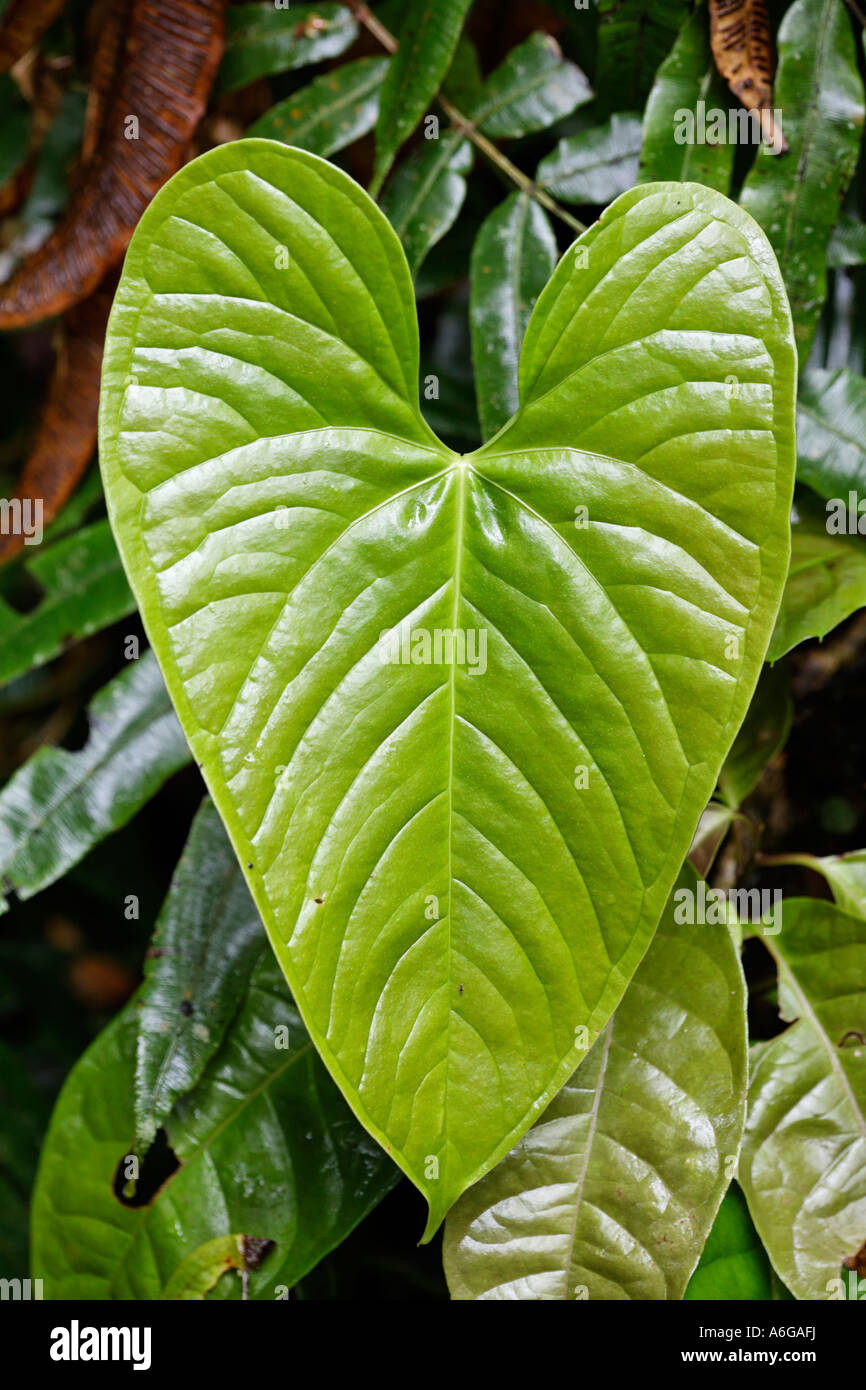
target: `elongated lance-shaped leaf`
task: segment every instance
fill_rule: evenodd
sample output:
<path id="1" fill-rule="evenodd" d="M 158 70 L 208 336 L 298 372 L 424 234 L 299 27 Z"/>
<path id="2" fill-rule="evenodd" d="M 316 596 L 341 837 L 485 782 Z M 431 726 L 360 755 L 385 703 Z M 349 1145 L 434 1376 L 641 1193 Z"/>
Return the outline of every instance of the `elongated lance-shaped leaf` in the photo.
<path id="1" fill-rule="evenodd" d="M 801 365 L 805 365 L 819 315 L 826 296 L 826 270 L 828 245 L 839 214 L 840 202 L 850 182 L 857 160 L 864 119 L 864 94 L 848 10 L 833 0 L 796 0 L 783 19 L 778 36 L 779 60 L 773 104 L 782 111 L 784 129 L 790 148 L 790 157 L 774 155 L 770 146 L 761 144 L 741 194 L 741 203 L 764 228 L 777 255 L 790 298 Z"/>
<path id="2" fill-rule="evenodd" d="M 849 511 L 849 493 L 853 491 L 859 496 L 851 509 L 857 522 L 858 501 L 866 492 L 866 379 L 843 367 L 832 371 L 812 367 L 802 374 L 797 405 L 798 478 L 825 499 L 841 499 Z"/>
<path id="3" fill-rule="evenodd" d="M 363 58 L 341 65 L 313 80 L 310 84 L 270 109 L 251 126 L 248 135 L 277 139 L 326 157 L 343 148 L 370 131 L 375 125 L 378 113 L 380 92 L 389 64 L 388 58 Z"/>
<path id="4" fill-rule="evenodd" d="M 737 952 L 727 927 L 677 924 L 677 909 L 672 898 L 646 956 L 604 1032 L 538 1122 L 497 1168 L 465 1195 L 448 1216 L 444 1250 L 445 1270 L 453 1296 L 460 1299 L 681 1299 L 730 1178 L 743 1127 L 747 1076 L 745 989 Z M 678 891 L 694 894 L 698 879 L 688 867 L 681 875 Z"/>
<path id="5" fill-rule="evenodd" d="M 0 871 L 5 885 L 25 900 L 57 880 L 105 837 L 124 826 L 176 770 L 189 761 L 189 750 L 177 722 L 153 653 L 147 652 L 100 691 L 88 708 L 90 736 L 82 749 L 73 752 L 55 748 L 42 748 L 17 771 L 0 793 Z M 9 907 L 2 898 L 0 911 Z"/>
<path id="6" fill-rule="evenodd" d="M 489 438 L 506 423 L 518 407 L 518 366 L 520 347 L 531 312 L 557 261 L 556 239 L 545 212 L 529 195 L 514 193 L 489 215 L 479 231 L 472 253 L 470 274 L 471 290 L 470 313 L 473 359 L 479 415 L 484 438 Z"/>
<path id="7" fill-rule="evenodd" d="M 606 112 L 613 110 L 640 110 L 651 87 L 656 70 L 667 55 L 688 12 L 687 0 L 599 0 L 598 54 L 593 84 L 596 90 L 600 109 Z"/>
<path id="8" fill-rule="evenodd" d="M 106 627 L 133 611 L 135 606 L 108 522 L 99 520 L 50 545 L 46 544 L 24 563 L 26 574 L 43 588 L 43 594 L 36 606 L 22 613 L 0 598 L 0 682 L 5 682 L 56 657 L 73 638 L 79 639 Z"/>
<path id="9" fill-rule="evenodd" d="M 221 1043 L 242 1000 L 265 939 L 261 922 L 215 807 L 207 800 L 197 815 L 157 924 L 146 967 L 146 978 L 139 995 L 139 1031 L 135 1077 L 136 1134 L 139 1141 L 150 1142 L 178 1097 L 192 1090 Z"/>
<path id="10" fill-rule="evenodd" d="M 709 45 L 706 9 L 700 5 L 686 20 L 670 52 L 659 68 L 646 104 L 643 123 L 643 142 L 640 158 L 640 178 L 642 182 L 670 179 L 698 182 L 726 193 L 730 187 L 735 143 L 727 138 L 727 124 L 724 140 L 707 140 L 707 113 L 722 111 L 728 116 L 731 100 L 718 74 Z"/>
<path id="11" fill-rule="evenodd" d="M 473 119 L 489 136 L 515 138 L 546 128 L 591 100 L 593 94 L 587 79 L 578 67 L 564 58 L 555 39 L 549 34 L 536 32 L 510 52 L 502 63 L 488 78 L 478 103 L 471 111 Z"/>
<path id="12" fill-rule="evenodd" d="M 230 91 L 245 86 L 261 77 L 296 69 L 339 56 L 353 44 L 358 34 L 358 25 L 348 6 L 340 3 L 298 4 L 278 8 L 269 0 L 256 3 L 228 7 L 227 15 L 226 48 L 216 81 L 217 91 Z"/>
<path id="13" fill-rule="evenodd" d="M 799 1299 L 828 1299 L 844 1259 L 857 1255 L 866 1238 L 866 923 L 821 900 L 805 899 L 785 901 L 780 932 L 762 938 L 777 962 L 781 1013 L 792 1026 L 759 1050 L 750 1081 L 748 1115 L 738 1174 L 755 1224 L 780 1278 Z"/>
<path id="14" fill-rule="evenodd" d="M 437 441 L 418 410 L 418 328 L 406 259 L 384 215 L 347 175 L 313 155 L 254 139 L 220 147 L 188 165 L 145 214 L 128 257 L 108 331 L 99 449 L 115 535 L 174 701 L 314 1041 L 357 1114 L 428 1197 L 431 1232 L 460 1192 L 506 1153 L 573 1071 L 575 1026 L 601 1031 L 645 951 L 756 682 L 786 573 L 793 467 L 793 341 L 781 278 L 763 234 L 741 209 L 698 185 L 647 185 L 620 198 L 561 263 L 538 301 L 523 343 L 520 412 L 485 449 L 461 459 Z"/>
<path id="15" fill-rule="evenodd" d="M 638 158 L 641 147 L 641 124 L 638 116 L 616 113 L 607 122 L 560 141 L 555 151 L 540 162 L 535 180 L 564 201 L 602 205 L 629 189 L 637 180 Z"/>
<path id="16" fill-rule="evenodd" d="M 471 0 L 405 0 L 398 46 L 382 90 L 376 132 L 376 153 L 371 193 L 379 191 L 399 149 L 429 109 L 451 63 Z"/>
<path id="17" fill-rule="evenodd" d="M 776 661 L 794 647 L 811 638 L 822 638 L 860 608 L 866 607 L 866 540 L 856 535 L 827 534 L 826 517 L 809 513 L 800 517 L 792 524 L 792 545 L 789 572 L 768 653 L 768 660 Z"/>
<path id="18" fill-rule="evenodd" d="M 473 156 L 470 142 L 455 130 L 442 132 L 438 140 L 425 142 L 399 165 L 383 193 L 381 206 L 401 241 L 413 276 L 417 273 L 426 255 L 454 224 L 466 197 L 467 185 L 466 176 L 471 168 Z"/>
<path id="19" fill-rule="evenodd" d="M 316 1055 L 270 951 L 259 962 L 240 1009 L 198 1086 L 177 1104 L 164 1123 L 169 1146 L 180 1163 L 146 1205 L 125 1205 L 114 1192 L 123 1186 L 136 1127 L 132 1100 L 138 1023 L 134 1000 L 106 1029 L 75 1066 L 61 1093 L 45 1140 L 32 1205 L 32 1257 L 34 1276 L 44 1279 L 44 1296 L 49 1299 L 138 1300 L 193 1296 L 190 1283 L 205 1244 L 234 1235 L 276 1243 L 258 1270 L 249 1275 L 249 1297 L 274 1301 L 336 1246 L 393 1186 L 399 1174 L 392 1163 L 356 1123 Z M 214 1289 L 214 1296 L 240 1298 L 240 1280 Z"/>

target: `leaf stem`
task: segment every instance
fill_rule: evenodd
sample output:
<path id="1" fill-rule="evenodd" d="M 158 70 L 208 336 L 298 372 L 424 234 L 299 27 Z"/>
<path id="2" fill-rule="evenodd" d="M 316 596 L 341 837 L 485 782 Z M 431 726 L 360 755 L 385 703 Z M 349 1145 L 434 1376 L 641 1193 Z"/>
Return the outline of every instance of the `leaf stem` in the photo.
<path id="1" fill-rule="evenodd" d="M 443 94 L 439 92 L 437 99 L 448 119 L 458 132 L 463 134 L 503 173 L 522 191 L 533 198 L 548 211 L 578 233 L 585 231 L 586 226 L 560 205 L 505 155 Z M 396 38 L 369 9 L 363 0 L 343 0 L 361 25 L 392 55 L 399 48 Z"/>

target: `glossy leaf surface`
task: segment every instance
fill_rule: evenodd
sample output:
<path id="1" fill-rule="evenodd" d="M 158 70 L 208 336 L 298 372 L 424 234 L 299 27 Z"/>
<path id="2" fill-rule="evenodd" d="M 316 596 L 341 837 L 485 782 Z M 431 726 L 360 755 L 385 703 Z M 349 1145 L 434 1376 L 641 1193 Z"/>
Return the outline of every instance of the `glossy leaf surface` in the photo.
<path id="1" fill-rule="evenodd" d="M 150 1142 L 178 1097 L 192 1090 L 221 1043 L 246 992 L 250 977 L 265 942 L 264 929 L 216 810 L 207 800 L 197 815 L 158 922 L 146 963 L 145 981 L 139 993 L 139 1029 L 135 1076 L 136 1133 L 138 1140 Z"/>
<path id="2" fill-rule="evenodd" d="M 776 251 L 790 298 L 801 365 L 805 365 L 826 290 L 827 251 L 841 201 L 855 169 L 864 121 L 864 91 L 857 65 L 854 37 L 847 9 L 831 0 L 796 0 L 784 16 L 778 35 L 779 60 L 773 104 L 782 110 L 785 134 L 793 157 L 777 156 L 768 145 L 761 144 L 741 196 L 742 205 L 761 223 Z"/>
<path id="3" fill-rule="evenodd" d="M 493 1172 L 463 1196 L 447 1219 L 444 1257 L 451 1294 L 458 1299 L 680 1299 L 729 1181 L 725 1162 L 738 1151 L 744 1116 L 747 1073 L 745 991 L 736 948 L 726 927 L 676 925 L 672 899 L 646 955 L 608 1026 L 543 1116 Z M 698 879 L 685 869 L 679 885 L 693 892 Z"/>
<path id="4" fill-rule="evenodd" d="M 535 179 L 562 200 L 567 202 L 603 205 L 631 187 L 637 180 L 639 155 L 641 147 L 641 121 L 634 115 L 615 113 L 607 123 L 561 140 L 555 151 L 540 162 Z"/>
<path id="5" fill-rule="evenodd" d="M 572 63 L 564 59 L 557 43 L 548 33 L 536 32 L 510 52 L 504 61 L 487 79 L 480 101 L 470 113 L 486 134 L 496 138 L 516 138 L 544 128 L 563 118 L 591 99 L 593 94 L 585 75 Z"/>
<path id="6" fill-rule="evenodd" d="M 358 34 L 358 24 L 348 7 L 340 3 L 298 4 L 278 8 L 268 0 L 256 3 L 230 6 L 227 11 L 226 50 L 218 73 L 216 85 L 218 90 L 229 91 L 242 87 L 261 77 L 303 67 L 339 56 L 354 42 Z"/>
<path id="7" fill-rule="evenodd" d="M 518 406 L 518 365 L 521 345 L 530 314 L 558 259 L 555 236 L 544 210 L 527 194 L 514 193 L 492 212 L 481 227 L 473 247 L 470 275 L 471 290 L 470 311 L 473 359 L 479 415 L 484 438 L 490 438 L 513 415 Z"/>
<path id="8" fill-rule="evenodd" d="M 453 130 L 445 130 L 437 141 L 423 142 L 396 170 L 383 194 L 381 205 L 402 243 L 412 274 L 416 275 L 426 255 L 453 225 L 465 200 L 467 188 L 466 176 L 472 166 L 472 147 L 467 139 Z"/>
<path id="9" fill-rule="evenodd" d="M 858 536 L 828 534 L 819 515 L 801 517 L 792 525 L 792 548 L 789 572 L 767 658 L 774 662 L 800 643 L 814 637 L 821 638 L 859 609 L 866 606 L 866 540 Z"/>
<path id="10" fill-rule="evenodd" d="M 316 78 L 307 86 L 273 107 L 250 127 L 248 135 L 279 140 L 326 157 L 368 133 L 374 126 L 378 115 L 380 90 L 388 69 L 388 58 L 363 58 L 343 64 Z"/>
<path id="11" fill-rule="evenodd" d="M 274 1300 L 280 1286 L 291 1286 L 347 1235 L 395 1183 L 396 1168 L 357 1125 L 313 1049 L 271 954 L 261 958 L 240 1010 L 198 1086 L 177 1105 L 164 1124 L 168 1140 L 180 1164 L 146 1206 L 126 1206 L 114 1193 L 115 1174 L 134 1141 L 133 1084 L 138 1030 L 134 1003 L 109 1025 L 74 1068 L 57 1103 L 44 1147 L 32 1205 L 33 1275 L 44 1279 L 46 1299 L 153 1299 L 177 1295 L 180 1284 L 189 1292 L 190 1260 L 207 1242 L 236 1234 L 275 1241 L 276 1248 L 250 1278 L 250 1298 Z M 241 1297 L 237 1282 L 218 1296 Z M 287 1046 L 277 1046 L 278 1029 L 286 1029 Z"/>
<path id="12" fill-rule="evenodd" d="M 646 186 L 622 197 L 561 263 L 538 301 L 523 344 L 519 413 L 486 448 L 461 460 L 437 441 L 419 415 L 417 325 L 407 264 L 387 219 L 347 176 L 314 156 L 260 140 L 217 148 L 186 168 L 148 210 L 130 250 L 108 333 L 99 450 L 115 533 L 173 698 L 313 1039 L 357 1113 L 427 1195 L 432 1231 L 458 1194 L 506 1152 L 573 1071 L 575 1026 L 601 1031 L 647 946 L 756 682 L 787 566 L 787 530 L 793 472 L 793 344 L 780 278 L 761 232 L 737 207 L 698 185 Z"/>
<path id="13" fill-rule="evenodd" d="M 725 1195 L 703 1250 L 701 1258 L 684 1294 L 686 1301 L 718 1301 L 738 1300 L 761 1301 L 791 1298 L 775 1274 L 750 1217 L 747 1204 L 739 1187 L 732 1183 Z"/>
<path id="14" fill-rule="evenodd" d="M 781 1279 L 799 1299 L 826 1299 L 845 1259 L 857 1254 L 866 1238 L 866 923 L 821 900 L 785 900 L 781 932 L 762 938 L 778 964 L 781 1014 L 792 1026 L 759 1050 L 750 1082 L 748 1115 L 739 1173 L 755 1225 Z"/>
<path id="15" fill-rule="evenodd" d="M 90 728 L 87 743 L 78 751 L 43 747 L 13 775 L 0 794 L 0 869 L 4 884 L 24 900 L 59 878 L 107 835 L 122 827 L 177 769 L 189 761 L 189 752 L 168 698 L 162 678 L 152 653 L 147 652 L 101 690 L 88 708 Z M 0 899 L 0 911 L 9 907 L 6 899 Z"/>
<path id="16" fill-rule="evenodd" d="M 803 373 L 798 396 L 797 419 L 798 456 L 798 477 L 825 499 L 842 498 L 847 509 L 849 491 L 856 491 L 862 498 L 866 493 L 866 379 L 844 368 L 829 370 L 813 368 Z"/>

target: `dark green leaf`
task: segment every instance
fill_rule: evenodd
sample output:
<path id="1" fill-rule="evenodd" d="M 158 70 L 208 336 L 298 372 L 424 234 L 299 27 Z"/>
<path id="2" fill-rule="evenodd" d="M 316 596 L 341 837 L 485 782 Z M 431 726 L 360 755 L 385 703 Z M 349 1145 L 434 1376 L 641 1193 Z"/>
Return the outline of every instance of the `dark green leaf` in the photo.
<path id="1" fill-rule="evenodd" d="M 794 710 L 787 667 L 777 666 L 764 668 L 748 712 L 720 774 L 719 789 L 726 803 L 734 810 L 738 809 L 757 784 L 764 768 L 784 746 L 790 730 Z"/>
<path id="2" fill-rule="evenodd" d="M 860 219 L 843 212 L 840 216 L 830 240 L 827 259 L 827 263 L 830 268 L 841 268 L 866 264 L 866 224 Z"/>
<path id="3" fill-rule="evenodd" d="M 810 638 L 822 637 L 858 609 L 866 605 L 866 543 L 862 538 L 828 534 L 818 518 L 805 517 L 792 523 L 792 546 L 789 572 L 767 658 L 774 662 L 796 645 Z"/>
<path id="4" fill-rule="evenodd" d="M 757 1230 L 779 1275 L 798 1299 L 828 1299 L 844 1259 L 855 1256 L 866 1241 L 866 923 L 819 899 L 785 900 L 780 931 L 762 938 L 778 964 L 780 1012 L 792 1025 L 760 1049 L 752 1071 L 747 1120 L 738 1174 Z"/>
<path id="5" fill-rule="evenodd" d="M 89 737 L 84 747 L 74 752 L 53 748 L 41 748 L 12 778 L 0 794 L 0 873 L 5 884 L 25 900 L 58 879 L 102 839 L 128 822 L 135 813 L 190 756 L 153 655 L 148 651 L 99 692 L 89 707 Z M 9 906 L 2 898 L 0 910 Z"/>
<path id="6" fill-rule="evenodd" d="M 370 192 L 374 193 L 380 189 L 398 150 L 430 108 L 451 63 L 471 0 L 405 0 L 404 15 L 399 34 L 399 45 L 382 89 L 376 132 L 376 158 Z"/>
<path id="7" fill-rule="evenodd" d="M 272 108 L 249 128 L 248 135 L 277 139 L 326 157 L 343 148 L 370 131 L 375 124 L 378 112 L 380 91 L 389 63 L 388 58 L 363 58 L 336 67 Z"/>
<path id="8" fill-rule="evenodd" d="M 0 186 L 6 183 L 24 162 L 28 150 L 30 119 L 30 109 L 22 97 L 17 84 L 9 73 L 0 73 Z"/>
<path id="9" fill-rule="evenodd" d="M 554 152 L 540 162 L 535 180 L 548 189 L 558 198 L 566 202 L 604 205 L 635 184 L 638 172 L 638 158 L 641 147 L 641 123 L 639 117 L 627 114 L 615 113 L 606 123 L 561 140 Z"/>
<path id="10" fill-rule="evenodd" d="M 844 368 L 832 371 L 812 367 L 802 375 L 798 400 L 797 434 L 798 440 L 798 479 L 807 484 L 824 499 L 841 499 L 848 510 L 849 491 L 857 492 L 860 498 L 866 497 L 866 379 Z"/>
<path id="11" fill-rule="evenodd" d="M 358 34 L 358 26 L 348 7 L 339 3 L 275 5 L 272 0 L 261 3 L 232 5 L 227 12 L 226 51 L 217 77 L 216 90 L 230 91 L 247 85 L 258 78 L 302 67 L 338 56 L 351 46 Z"/>
<path id="12" fill-rule="evenodd" d="M 726 1194 L 709 1235 L 698 1265 L 684 1294 L 685 1301 L 760 1300 L 791 1299 L 774 1272 L 750 1216 L 745 1198 L 737 1185 L 732 1183 Z"/>
<path id="13" fill-rule="evenodd" d="M 219 817 L 210 800 L 205 802 L 196 818 L 157 924 L 146 966 L 145 982 L 139 994 L 140 1016 L 135 1081 L 135 1108 L 138 1139 L 149 1144 L 177 1098 L 193 1089 L 220 1044 L 247 990 L 251 972 L 267 941 L 261 921 Z"/>
<path id="14" fill-rule="evenodd" d="M 597 64 L 594 84 L 601 110 L 641 110 L 659 65 L 669 52 L 678 31 L 688 13 L 687 0 L 598 0 L 599 23 Z"/>
<path id="15" fill-rule="evenodd" d="M 480 101 L 471 112 L 474 121 L 489 136 L 498 138 L 519 137 L 548 127 L 591 99 L 593 94 L 586 78 L 577 66 L 564 59 L 555 38 L 543 32 L 536 32 L 512 51 L 487 80 Z"/>
<path id="16" fill-rule="evenodd" d="M 382 207 L 401 241 L 414 278 L 430 249 L 442 238 L 455 222 L 466 196 L 466 176 L 472 165 L 472 148 L 468 140 L 452 130 L 446 130 L 436 140 L 424 141 L 395 172 L 382 197 Z"/>
<path id="17" fill-rule="evenodd" d="M 46 1299 L 156 1299 L 165 1295 L 183 1263 L 210 1241 L 236 1233 L 275 1241 L 277 1247 L 248 1279 L 251 1299 L 274 1300 L 282 1286 L 291 1286 L 342 1240 L 396 1182 L 397 1169 L 358 1125 L 317 1057 L 270 951 L 261 958 L 240 1010 L 196 1089 L 179 1102 L 164 1127 L 180 1166 L 145 1207 L 124 1205 L 114 1193 L 116 1174 L 135 1137 L 133 1093 L 138 1017 L 133 1003 L 108 1027 L 75 1067 L 61 1093 L 44 1146 L 33 1202 L 33 1272 L 45 1280 Z M 229 1292 L 240 1297 L 239 1280 Z"/>
<path id="18" fill-rule="evenodd" d="M 828 248 L 842 198 L 855 170 L 864 119 L 864 96 L 849 13 L 837 0 L 796 0 L 783 18 L 778 37 L 779 60 L 773 102 L 783 113 L 783 128 L 791 149 L 789 155 L 774 155 L 770 147 L 762 143 L 743 189 L 741 203 L 764 228 L 777 255 L 790 298 L 801 367 L 806 362 L 819 314 L 826 296 L 826 272 Z"/>
<path id="19" fill-rule="evenodd" d="M 98 521 L 50 545 L 46 543 L 28 559 L 24 551 L 23 571 L 40 585 L 44 593 L 36 606 L 21 614 L 0 598 L 0 684 L 57 656 L 71 640 L 77 640 L 106 627 L 133 611 L 135 606 L 108 522 Z"/>
<path id="20" fill-rule="evenodd" d="M 513 193 L 493 211 L 482 226 L 473 249 L 470 272 L 472 349 L 479 416 L 485 440 L 493 436 L 518 409 L 518 366 L 521 345 L 530 314 L 557 261 L 556 240 L 544 210 L 527 194 Z"/>
<path id="21" fill-rule="evenodd" d="M 718 73 L 710 50 L 706 12 L 702 5 L 685 22 L 671 51 L 658 70 L 644 112 L 643 143 L 640 159 L 640 178 L 643 183 L 671 179 L 699 182 L 727 194 L 730 186 L 735 147 L 732 142 L 714 143 L 685 139 L 690 133 L 680 113 L 693 112 L 695 116 L 694 137 L 708 134 L 700 119 L 700 111 L 728 111 L 731 99 Z"/>
<path id="22" fill-rule="evenodd" d="M 742 1134 L 747 1073 L 745 991 L 737 952 L 727 927 L 677 925 L 671 899 L 652 943 L 608 1026 L 544 1114 L 498 1167 L 462 1197 L 448 1216 L 443 1256 L 452 1296 L 461 1299 L 681 1299 L 726 1188 Z M 680 877 L 680 888 L 695 892 L 697 876 L 687 867 Z"/>

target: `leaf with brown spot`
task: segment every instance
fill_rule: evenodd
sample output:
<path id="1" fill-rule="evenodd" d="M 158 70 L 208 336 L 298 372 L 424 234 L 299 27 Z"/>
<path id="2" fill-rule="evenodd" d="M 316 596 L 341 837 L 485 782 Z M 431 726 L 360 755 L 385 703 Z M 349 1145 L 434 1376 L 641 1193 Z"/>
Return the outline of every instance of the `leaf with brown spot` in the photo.
<path id="1" fill-rule="evenodd" d="M 711 49 L 717 69 L 733 93 L 747 109 L 759 111 L 763 137 L 769 143 L 776 142 L 779 152 L 789 148 L 773 117 L 772 108 L 774 57 L 768 16 L 764 0 L 709 0 Z"/>
<path id="2" fill-rule="evenodd" d="M 223 49 L 224 0 L 134 0 L 129 10 L 110 101 L 107 106 L 101 141 L 79 190 L 58 227 L 36 252 L 25 259 L 5 286 L 0 287 L 0 328 L 20 327 L 60 313 L 87 297 L 122 255 L 141 214 L 167 178 L 177 170 L 202 115 Z M 127 138 L 128 117 L 138 119 L 138 138 Z"/>
<path id="3" fill-rule="evenodd" d="M 0 23 L 0 72 L 7 70 L 35 45 L 51 25 L 64 7 L 65 0 L 10 0 Z"/>
<path id="4" fill-rule="evenodd" d="M 65 320 L 53 375 L 34 443 L 14 497 L 42 501 L 42 523 L 45 527 L 57 516 L 82 476 L 93 454 L 96 442 L 101 363 L 106 326 L 117 278 L 113 274 L 95 294 L 72 309 Z M 0 563 L 5 563 L 23 547 L 24 534 L 0 534 Z"/>

